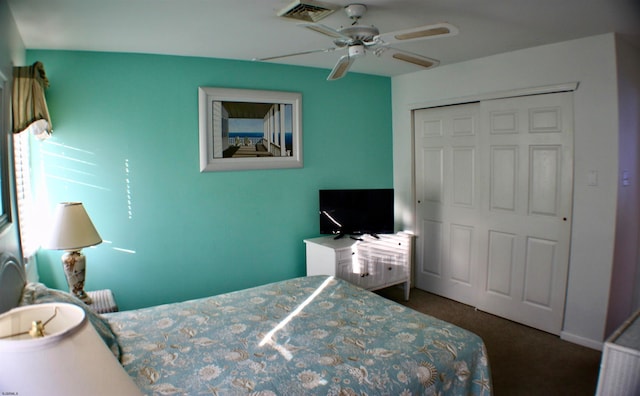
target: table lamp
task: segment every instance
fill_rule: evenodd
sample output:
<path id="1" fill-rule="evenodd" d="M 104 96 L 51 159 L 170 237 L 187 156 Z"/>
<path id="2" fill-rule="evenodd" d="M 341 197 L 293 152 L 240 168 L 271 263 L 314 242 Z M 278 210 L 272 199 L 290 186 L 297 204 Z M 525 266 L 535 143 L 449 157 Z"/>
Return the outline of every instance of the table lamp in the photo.
<path id="1" fill-rule="evenodd" d="M 52 228 L 48 239 L 41 246 L 46 249 L 61 250 L 67 251 L 62 256 L 63 266 L 70 292 L 89 305 L 93 302 L 84 290 L 86 266 L 86 258 L 81 252 L 82 248 L 99 244 L 103 241 L 95 228 L 82 204 L 78 202 L 63 202 L 57 205 L 53 219 Z"/>
<path id="2" fill-rule="evenodd" d="M 27 395 L 143 395 L 132 380 L 89 322 L 83 309 L 75 305 L 64 303 L 44 303 L 15 308 L 0 315 L 0 390 L 2 394 Z"/>

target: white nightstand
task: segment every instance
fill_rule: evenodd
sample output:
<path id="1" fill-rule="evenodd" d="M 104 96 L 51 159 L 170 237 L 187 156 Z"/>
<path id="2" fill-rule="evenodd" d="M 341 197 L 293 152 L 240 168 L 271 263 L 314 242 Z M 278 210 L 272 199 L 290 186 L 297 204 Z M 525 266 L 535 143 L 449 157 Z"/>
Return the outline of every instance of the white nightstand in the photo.
<path id="1" fill-rule="evenodd" d="M 92 304 L 88 305 L 91 309 L 97 313 L 103 313 L 116 312 L 118 311 L 118 307 L 114 297 L 112 291 L 108 289 L 102 289 L 104 290 L 91 291 L 87 291 L 87 293 L 93 301 Z"/>

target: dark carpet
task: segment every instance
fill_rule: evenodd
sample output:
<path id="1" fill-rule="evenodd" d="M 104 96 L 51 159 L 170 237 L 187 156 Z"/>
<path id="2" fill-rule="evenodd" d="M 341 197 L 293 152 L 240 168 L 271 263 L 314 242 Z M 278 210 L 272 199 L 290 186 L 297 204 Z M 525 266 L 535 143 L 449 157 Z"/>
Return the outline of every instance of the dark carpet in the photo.
<path id="1" fill-rule="evenodd" d="M 469 306 L 415 288 L 411 290 L 410 302 L 403 301 L 403 290 L 397 286 L 377 291 L 380 295 L 421 312 L 464 328 L 478 335 L 484 340 L 487 350 L 492 374 L 493 392 L 495 396 L 539 395 L 549 396 L 562 395 L 594 395 L 596 391 L 601 352 L 562 340 L 557 336 L 516 323 L 475 309 Z"/>

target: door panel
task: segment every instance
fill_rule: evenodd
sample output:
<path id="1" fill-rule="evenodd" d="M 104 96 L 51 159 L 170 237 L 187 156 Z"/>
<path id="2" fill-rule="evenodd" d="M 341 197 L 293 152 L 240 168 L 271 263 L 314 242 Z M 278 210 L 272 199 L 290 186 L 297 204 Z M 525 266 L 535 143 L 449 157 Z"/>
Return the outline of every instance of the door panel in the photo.
<path id="1" fill-rule="evenodd" d="M 487 280 L 488 278 L 487 291 L 491 293 L 495 293 L 504 296 L 510 296 L 511 290 L 515 242 L 515 235 L 501 232 L 491 231 L 488 238 L 489 244 L 488 249 L 489 255 Z"/>
<path id="2" fill-rule="evenodd" d="M 425 188 L 422 195 L 424 200 L 436 204 L 441 204 L 443 201 L 443 157 L 444 155 L 443 148 L 439 147 L 435 147 L 423 151 L 423 164 L 421 168 L 424 170 L 423 175 L 423 184 Z"/>
<path id="3" fill-rule="evenodd" d="M 516 146 L 493 146 L 491 149 L 490 178 L 491 182 L 489 196 L 491 210 L 514 212 L 516 203 L 517 191 L 518 157 L 518 151 Z"/>
<path id="4" fill-rule="evenodd" d="M 524 301 L 541 307 L 552 308 L 552 291 L 555 257 L 555 253 L 557 242 L 534 238 L 527 238 L 527 255 L 525 265 L 525 280 Z"/>
<path id="5" fill-rule="evenodd" d="M 419 235 L 428 235 L 428 238 L 416 238 L 416 253 L 418 265 L 416 269 L 416 282 L 419 287 L 467 303 L 472 303 L 476 279 L 477 265 L 477 214 L 479 210 L 477 170 L 478 160 L 477 149 L 478 145 L 479 107 L 478 103 L 466 105 L 440 108 L 437 113 L 416 113 L 416 182 L 417 204 L 420 228 Z"/>
<path id="6" fill-rule="evenodd" d="M 450 255 L 449 253 L 451 269 L 451 278 L 456 281 L 464 283 L 471 286 L 471 269 L 472 257 L 471 253 L 473 249 L 472 247 L 473 239 L 473 228 L 467 226 L 455 224 L 450 224 L 451 236 Z"/>
<path id="7" fill-rule="evenodd" d="M 560 178 L 561 146 L 532 146 L 530 149 L 530 159 L 531 163 L 529 167 L 530 172 L 529 199 L 530 204 L 529 209 L 529 215 L 536 215 L 557 216 L 560 196 Z"/>
<path id="8" fill-rule="evenodd" d="M 509 251 L 512 258 L 508 270 L 511 284 L 506 287 L 507 276 L 496 269 L 506 270 L 507 251 L 499 255 L 499 264 L 494 263 L 496 252 L 481 256 L 479 265 L 483 280 L 480 287 L 476 306 L 481 309 L 558 335 L 562 328 L 569 257 L 571 204 L 572 200 L 572 151 L 572 93 L 560 93 L 487 101 L 481 102 L 482 129 L 488 132 L 480 150 L 492 153 L 489 176 L 490 192 L 486 193 L 491 203 L 485 214 L 486 224 L 493 238 L 507 233 L 512 236 Z M 480 251 L 497 248 L 495 244 L 486 247 L 480 246 Z"/>
<path id="9" fill-rule="evenodd" d="M 475 148 L 471 147 L 454 147 L 452 150 L 452 205 L 457 206 L 463 206 L 471 208 L 474 206 L 475 160 Z"/>
<path id="10" fill-rule="evenodd" d="M 421 229 L 423 230 L 424 234 L 430 236 L 427 238 L 423 238 L 419 241 L 422 248 L 418 250 L 422 259 L 417 261 L 423 264 L 422 265 L 419 272 L 428 277 L 433 277 L 437 278 L 442 277 L 442 254 L 441 250 L 442 246 L 442 223 L 437 221 L 423 220 Z"/>

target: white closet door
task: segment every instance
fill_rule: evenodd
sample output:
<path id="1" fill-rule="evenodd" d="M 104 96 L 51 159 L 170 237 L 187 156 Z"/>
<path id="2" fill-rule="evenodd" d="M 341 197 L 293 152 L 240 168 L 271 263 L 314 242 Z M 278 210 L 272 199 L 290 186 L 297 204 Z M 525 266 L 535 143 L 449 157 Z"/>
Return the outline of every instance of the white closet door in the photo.
<path id="1" fill-rule="evenodd" d="M 479 104 L 420 110 L 415 113 L 416 153 L 416 178 L 418 229 L 416 283 L 419 287 L 477 307 L 488 312 L 556 334 L 561 331 L 564 307 L 569 253 L 572 192 L 572 138 L 573 134 L 572 93 L 561 93 L 485 101 Z M 474 108 L 478 129 L 473 138 L 456 139 L 460 134 L 453 121 Z M 434 136 L 439 118 L 443 137 Z"/>
<path id="2" fill-rule="evenodd" d="M 416 243 L 416 269 L 415 274 L 417 287 L 473 306 L 477 294 L 478 250 L 478 226 L 482 224 L 482 212 L 478 164 L 479 126 L 479 103 L 415 111 L 414 115 L 416 158 L 417 223 L 419 228 Z"/>
<path id="3" fill-rule="evenodd" d="M 488 205 L 486 215 L 487 239 L 480 251 L 480 273 L 482 281 L 477 308 L 559 335 L 562 328 L 570 247 L 573 155 L 573 117 L 571 92 L 487 101 L 481 103 L 482 128 L 486 133 L 482 149 L 487 155 L 488 184 L 483 192 Z"/>

